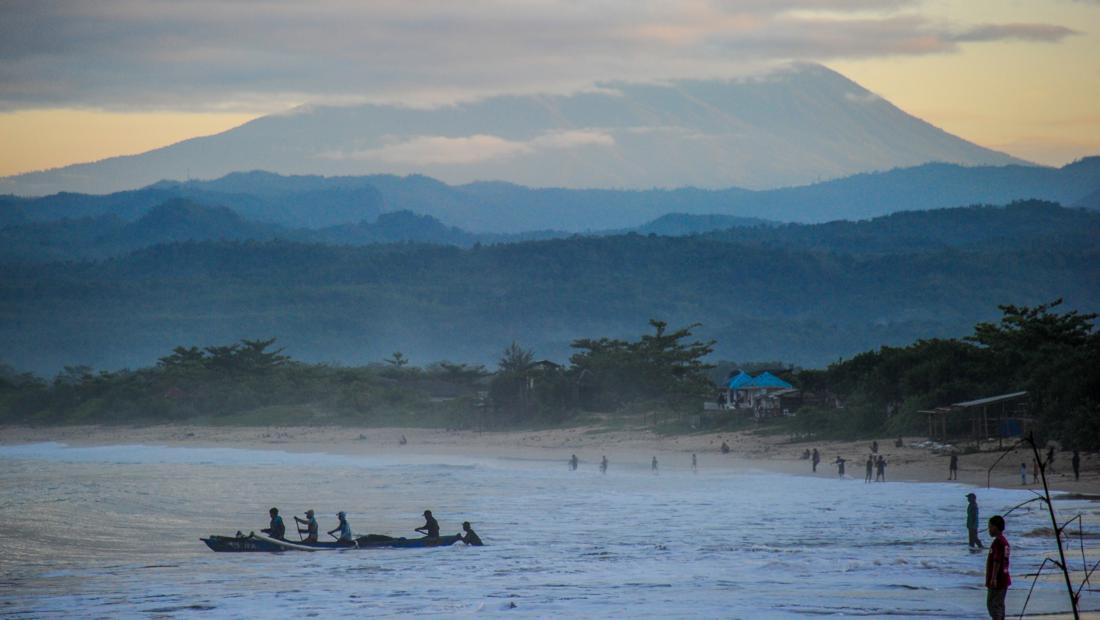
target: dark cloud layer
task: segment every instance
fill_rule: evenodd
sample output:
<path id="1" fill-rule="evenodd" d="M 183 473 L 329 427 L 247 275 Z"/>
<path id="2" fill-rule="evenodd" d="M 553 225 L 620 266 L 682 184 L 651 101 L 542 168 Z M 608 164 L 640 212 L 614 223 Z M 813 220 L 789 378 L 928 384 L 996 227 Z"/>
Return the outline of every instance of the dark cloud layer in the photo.
<path id="1" fill-rule="evenodd" d="M 1054 43 L 1075 32 L 1054 24 L 987 24 L 965 30 L 918 16 L 913 0 L 604 0 L 589 2 L 534 0 L 529 2 L 424 0 L 323 1 L 308 3 L 272 0 L 211 1 L 131 0 L 78 1 L 0 0 L 0 107 L 91 106 L 118 109 L 148 108 L 277 110 L 292 102 L 377 100 L 436 101 L 502 92 L 563 91 L 610 79 L 645 80 L 665 78 L 730 76 L 781 62 L 954 52 L 960 43 L 1017 39 Z"/>

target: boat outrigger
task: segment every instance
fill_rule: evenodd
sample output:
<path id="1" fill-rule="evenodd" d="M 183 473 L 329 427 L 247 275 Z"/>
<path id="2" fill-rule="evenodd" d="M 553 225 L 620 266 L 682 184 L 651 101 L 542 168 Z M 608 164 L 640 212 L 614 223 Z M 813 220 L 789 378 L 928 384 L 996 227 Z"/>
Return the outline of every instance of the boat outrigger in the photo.
<path id="1" fill-rule="evenodd" d="M 239 533 L 235 536 L 226 536 L 214 535 L 199 539 L 215 552 L 263 552 L 345 550 L 357 549 L 406 548 L 421 548 L 450 546 L 463 539 L 457 535 L 406 539 L 374 534 L 359 536 L 349 543 L 336 541 L 302 542 L 282 540 L 251 532 L 247 536 Z"/>

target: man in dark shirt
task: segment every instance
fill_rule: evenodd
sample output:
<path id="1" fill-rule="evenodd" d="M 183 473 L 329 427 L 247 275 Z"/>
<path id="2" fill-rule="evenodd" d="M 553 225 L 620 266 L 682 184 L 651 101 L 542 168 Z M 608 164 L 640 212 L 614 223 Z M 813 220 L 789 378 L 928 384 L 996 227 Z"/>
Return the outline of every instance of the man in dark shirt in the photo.
<path id="1" fill-rule="evenodd" d="M 953 454 L 950 456 L 949 467 L 949 476 L 948 480 L 957 480 L 958 464 L 958 458 L 957 454 Z"/>
<path id="2" fill-rule="evenodd" d="M 820 454 L 816 447 L 814 448 L 812 454 L 811 461 L 812 459 L 812 471 L 816 473 L 816 468 L 820 461 Z"/>
<path id="3" fill-rule="evenodd" d="M 1080 455 L 1078 450 L 1074 450 L 1071 462 L 1073 471 L 1074 472 L 1075 480 L 1079 480 L 1080 466 Z"/>
<path id="4" fill-rule="evenodd" d="M 269 510 L 270 520 L 269 528 L 262 529 L 261 532 L 267 534 L 271 537 L 279 540 L 283 540 L 285 536 L 285 526 L 281 517 L 279 516 L 277 508 L 273 507 Z"/>
<path id="5" fill-rule="evenodd" d="M 432 515 L 431 510 L 425 510 L 423 514 L 426 520 L 425 525 L 415 530 L 424 534 L 429 538 L 439 538 L 439 525 Z"/>
<path id="6" fill-rule="evenodd" d="M 983 545 L 978 536 L 979 510 L 976 500 L 976 496 L 973 492 L 966 495 L 968 501 L 967 514 L 967 519 L 966 523 L 969 536 L 968 547 L 982 549 Z"/>
<path id="7" fill-rule="evenodd" d="M 992 620 L 1002 620 L 1006 617 L 1005 606 L 1005 598 L 1008 588 L 1011 584 L 1010 569 L 1010 546 L 1004 535 L 1005 522 L 1002 516 L 996 515 L 989 519 L 988 526 L 989 533 L 993 540 L 991 544 L 986 567 L 987 609 Z"/>
<path id="8" fill-rule="evenodd" d="M 879 455 L 876 465 L 877 468 L 876 481 L 886 481 L 885 476 L 885 470 L 887 463 L 883 455 Z"/>
<path id="9" fill-rule="evenodd" d="M 460 535 L 460 539 L 467 545 L 472 546 L 484 546 L 478 535 L 474 531 L 468 521 L 462 523 L 462 526 L 465 536 Z"/>

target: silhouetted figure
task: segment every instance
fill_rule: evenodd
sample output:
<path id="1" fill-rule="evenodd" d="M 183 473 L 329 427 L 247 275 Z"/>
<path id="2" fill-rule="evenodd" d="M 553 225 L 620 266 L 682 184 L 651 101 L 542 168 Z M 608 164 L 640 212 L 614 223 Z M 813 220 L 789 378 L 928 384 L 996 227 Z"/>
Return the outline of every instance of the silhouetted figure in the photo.
<path id="1" fill-rule="evenodd" d="M 966 495 L 968 501 L 967 514 L 967 527 L 969 535 L 969 541 L 968 543 L 970 548 L 984 548 L 978 536 L 979 509 L 976 500 L 976 496 L 973 492 Z"/>
<path id="2" fill-rule="evenodd" d="M 812 471 L 816 474 L 816 469 L 821 460 L 819 451 L 815 447 L 812 452 Z"/>
<path id="3" fill-rule="evenodd" d="M 1021 485 L 1027 485 L 1027 469 L 1026 462 L 1021 462 L 1020 469 Z"/>
<path id="4" fill-rule="evenodd" d="M 402 434 L 399 440 L 399 445 L 403 446 L 407 444 L 407 440 L 406 435 Z"/>
<path id="5" fill-rule="evenodd" d="M 1033 458 L 1032 475 L 1032 484 L 1037 484 L 1039 477 L 1039 464 L 1038 460 Z"/>
<path id="6" fill-rule="evenodd" d="M 1045 468 L 1048 473 L 1052 474 L 1056 473 L 1053 466 L 1055 459 L 1055 450 L 1053 446 L 1048 448 Z"/>
<path id="7" fill-rule="evenodd" d="M 433 516 L 430 510 L 426 510 L 422 513 L 425 518 L 425 525 L 415 529 L 414 531 L 420 532 L 429 538 L 439 538 L 439 524 Z"/>
<path id="8" fill-rule="evenodd" d="M 352 543 L 354 538 L 351 527 L 346 517 L 346 513 L 343 511 L 337 512 L 338 522 L 338 526 L 335 528 L 327 532 L 331 536 L 338 532 L 339 534 L 337 538 L 339 542 L 348 544 Z"/>
<path id="9" fill-rule="evenodd" d="M 1011 584 L 1010 570 L 1010 546 L 1003 534 L 1005 526 L 1004 518 L 998 514 L 989 519 L 988 526 L 989 535 L 993 538 L 987 560 L 986 569 L 987 609 L 992 620 L 1005 620 L 1005 597 L 1008 588 Z"/>
<path id="10" fill-rule="evenodd" d="M 872 482 L 873 476 L 874 461 L 872 456 L 869 455 L 866 461 L 865 466 L 865 483 L 869 483 Z"/>
<path id="11" fill-rule="evenodd" d="M 876 482 L 880 481 L 885 482 L 885 469 L 887 464 L 885 459 L 883 455 L 879 455 L 876 465 L 877 467 Z"/>
<path id="12" fill-rule="evenodd" d="M 839 477 L 844 477 L 845 473 L 845 460 L 838 455 L 834 463 L 838 466 L 838 473 Z"/>
<path id="13" fill-rule="evenodd" d="M 285 536 L 285 526 L 283 520 L 279 515 L 279 511 L 276 507 L 272 507 L 269 511 L 270 521 L 269 528 L 262 529 L 261 532 L 268 535 L 272 538 L 283 540 Z"/>
<path id="14" fill-rule="evenodd" d="M 957 480 L 958 468 L 958 455 L 953 453 L 950 457 L 949 466 L 949 475 L 948 480 Z"/>
<path id="15" fill-rule="evenodd" d="M 899 436 L 896 440 L 894 444 L 896 448 L 900 448 L 903 447 L 903 440 L 901 436 Z"/>
<path id="16" fill-rule="evenodd" d="M 574 453 L 569 460 L 570 470 L 575 471 L 578 469 L 579 459 Z"/>
<path id="17" fill-rule="evenodd" d="M 721 445 L 721 451 L 723 454 L 727 454 L 730 452 L 730 448 L 727 442 L 723 441 Z"/>
<path id="18" fill-rule="evenodd" d="M 602 458 L 600 465 L 600 469 L 601 473 L 606 474 L 608 467 L 608 460 L 605 454 Z"/>
<path id="19" fill-rule="evenodd" d="M 460 538 L 466 545 L 473 546 L 483 546 L 483 543 L 477 534 L 472 529 L 469 522 L 465 521 L 462 525 L 464 535 L 460 534 Z"/>
<path id="20" fill-rule="evenodd" d="M 692 460 L 691 467 L 693 472 L 697 472 L 698 465 L 697 462 L 697 457 L 695 453 L 693 453 L 692 456 Z"/>
<path id="21" fill-rule="evenodd" d="M 1079 480 L 1080 468 L 1080 455 L 1078 450 L 1074 450 L 1071 462 L 1072 467 L 1075 478 L 1075 480 Z"/>
<path id="22" fill-rule="evenodd" d="M 306 533 L 307 535 L 303 542 L 314 543 L 318 541 L 319 526 L 312 509 L 305 511 L 306 519 L 302 519 L 296 516 L 294 518 L 297 524 L 303 524 L 307 527 L 304 533 L 301 527 L 298 527 L 299 534 Z"/>
<path id="23" fill-rule="evenodd" d="M 878 452 L 879 447 L 877 441 L 878 440 L 873 440 L 872 444 L 871 445 L 871 450 L 872 454 L 877 454 Z"/>
<path id="24" fill-rule="evenodd" d="M 656 472 L 658 471 L 658 461 L 655 455 L 652 459 L 651 464 L 651 471 Z"/>

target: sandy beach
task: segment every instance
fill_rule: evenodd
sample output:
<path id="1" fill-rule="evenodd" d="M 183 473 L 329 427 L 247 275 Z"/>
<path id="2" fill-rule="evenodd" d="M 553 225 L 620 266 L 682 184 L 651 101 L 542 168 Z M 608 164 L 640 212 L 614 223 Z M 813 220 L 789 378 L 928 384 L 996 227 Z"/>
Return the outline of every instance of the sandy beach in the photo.
<path id="1" fill-rule="evenodd" d="M 0 444 L 18 444 L 54 441 L 74 445 L 115 445 L 130 444 L 208 447 L 235 447 L 332 454 L 441 453 L 491 457 L 566 461 L 574 453 L 585 467 L 595 467 L 604 454 L 615 465 L 647 466 L 655 455 L 662 469 L 689 469 L 692 453 L 697 455 L 700 468 L 754 468 L 775 472 L 826 477 L 837 477 L 836 457 L 846 459 L 846 476 L 861 479 L 864 475 L 864 464 L 871 451 L 870 440 L 851 442 L 791 442 L 783 435 L 758 435 L 748 431 L 663 436 L 644 429 L 611 430 L 598 427 L 577 427 L 546 430 L 483 432 L 414 428 L 188 426 L 184 425 L 120 426 L 93 425 L 44 427 L 0 426 Z M 1041 484 L 1032 484 L 1032 453 L 1021 448 L 1006 455 L 999 450 L 959 456 L 958 482 L 976 487 L 1041 488 Z M 888 481 L 937 482 L 947 481 L 949 457 L 923 445 L 924 437 L 905 437 L 901 448 L 895 447 L 893 438 L 878 439 L 879 451 L 887 460 L 886 477 Z M 1047 472 L 1051 490 L 1100 498 L 1100 456 L 1082 453 L 1081 480 L 1074 480 L 1070 466 L 1071 452 L 1057 451 L 1053 474 Z M 805 450 L 817 448 L 822 458 L 815 474 L 809 461 L 800 458 Z M 1028 464 L 1027 485 L 1021 485 L 1020 463 Z M 720 453 L 722 441 L 729 443 L 730 454 Z M 1001 459 L 991 473 L 988 468 Z M 408 444 L 399 444 L 404 435 Z"/>

